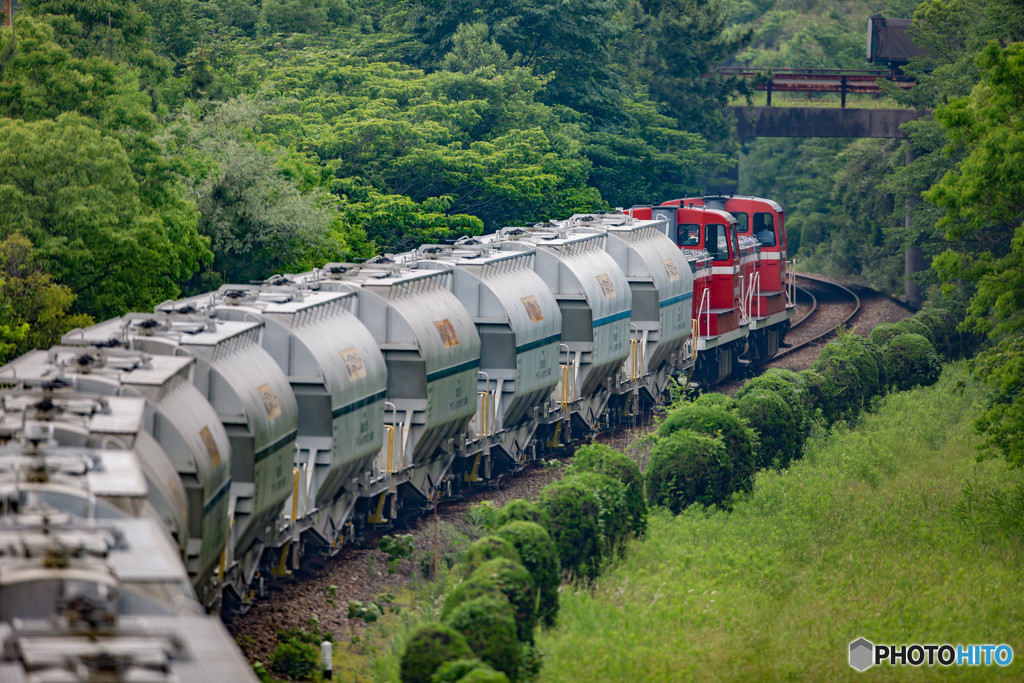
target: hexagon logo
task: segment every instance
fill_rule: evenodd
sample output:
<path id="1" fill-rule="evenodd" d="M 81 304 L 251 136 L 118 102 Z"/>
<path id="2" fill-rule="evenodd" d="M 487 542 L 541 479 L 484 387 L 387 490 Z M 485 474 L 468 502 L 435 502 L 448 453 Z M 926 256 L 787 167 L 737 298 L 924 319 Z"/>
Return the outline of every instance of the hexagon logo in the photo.
<path id="1" fill-rule="evenodd" d="M 865 638 L 861 637 L 849 644 L 849 662 L 850 666 L 859 671 L 864 671 L 873 665 L 873 644 Z"/>

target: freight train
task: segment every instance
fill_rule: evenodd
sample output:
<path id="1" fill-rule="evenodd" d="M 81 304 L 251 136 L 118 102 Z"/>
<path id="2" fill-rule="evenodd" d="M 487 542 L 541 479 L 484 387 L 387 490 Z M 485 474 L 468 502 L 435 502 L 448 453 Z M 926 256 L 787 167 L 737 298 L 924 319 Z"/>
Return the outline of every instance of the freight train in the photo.
<path id="1" fill-rule="evenodd" d="M 331 263 L 311 272 L 277 276 L 259 284 L 233 285 L 70 332 L 58 347 L 30 352 L 0 369 L 0 485 L 0 536 L 18 540 L 0 546 L 0 643 L 22 642 L 19 628 L 38 635 L 50 621 L 53 641 L 101 631 L 110 640 L 75 651 L 52 666 L 141 666 L 173 672 L 184 651 L 223 646 L 226 635 L 195 610 L 244 612 L 272 578 L 293 571 L 307 554 L 330 555 L 374 526 L 390 525 L 478 482 L 485 482 L 611 426 L 631 422 L 661 399 L 673 378 L 712 384 L 771 357 L 782 343 L 794 308 L 782 209 L 772 201 L 750 197 L 692 197 L 608 214 L 588 214 L 378 257 L 363 263 Z M 51 661 L 29 649 L 5 646 L 0 664 L 27 677 Z"/>

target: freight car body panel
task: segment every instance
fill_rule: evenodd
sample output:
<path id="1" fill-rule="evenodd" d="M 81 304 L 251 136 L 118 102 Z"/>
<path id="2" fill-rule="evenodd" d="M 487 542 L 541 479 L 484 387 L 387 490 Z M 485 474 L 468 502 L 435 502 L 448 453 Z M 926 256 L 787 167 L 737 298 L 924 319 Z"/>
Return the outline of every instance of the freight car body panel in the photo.
<path id="1" fill-rule="evenodd" d="M 211 609 L 219 599 L 213 577 L 227 547 L 230 531 L 229 504 L 231 449 L 227 434 L 209 403 L 189 381 L 196 360 L 183 356 L 154 356 L 140 351 L 100 348 L 78 348 L 67 346 L 29 353 L 14 361 L 0 373 L 0 377 L 16 377 L 25 385 L 61 383 L 76 391 L 104 396 L 142 396 L 145 400 L 144 430 L 159 443 L 168 459 L 168 464 L 154 452 L 141 460 L 147 476 L 150 501 L 158 514 L 179 539 L 189 573 L 204 605 Z M 187 508 L 187 531 L 179 534 L 180 525 L 174 521 L 179 515 L 185 517 Z"/>
<path id="2" fill-rule="evenodd" d="M 298 405 L 298 426 L 294 465 L 297 470 L 296 488 L 284 509 L 289 518 L 296 517 L 278 544 L 299 534 L 324 549 L 338 548 L 358 495 L 368 485 L 375 457 L 381 448 L 387 375 L 384 359 L 372 335 L 356 316 L 358 300 L 355 292 L 316 291 L 293 284 L 282 277 L 261 285 L 223 285 L 218 292 L 160 306 L 159 311 L 192 310 L 222 320 L 261 320 L 261 345 L 287 375 Z"/>
<path id="3" fill-rule="evenodd" d="M 624 372 L 635 379 L 636 387 L 644 392 L 647 400 L 655 402 L 667 386 L 671 374 L 692 367 L 693 360 L 688 348 L 692 331 L 691 316 L 693 293 L 693 276 L 684 255 L 666 235 L 665 220 L 658 218 L 647 220 L 636 219 L 621 213 L 608 214 L 587 214 L 574 216 L 566 223 L 606 231 L 608 236 L 606 249 L 623 271 L 632 291 L 632 326 L 633 337 Z"/>
<path id="4" fill-rule="evenodd" d="M 378 461 L 386 470 L 377 472 L 386 480 L 401 475 L 390 487 L 401 486 L 406 496 L 422 504 L 440 488 L 456 455 L 465 454 L 466 440 L 461 438 L 476 410 L 476 390 L 480 358 L 480 339 L 470 314 L 451 291 L 453 275 L 450 269 L 421 270 L 382 259 L 362 265 L 329 264 L 321 271 L 294 276 L 295 281 L 326 291 L 357 292 L 359 316 L 383 353 L 387 368 L 387 389 L 386 424 L 393 430 L 392 451 Z M 375 522 L 385 521 L 379 506 L 372 516 Z"/>
<path id="5" fill-rule="evenodd" d="M 455 246 L 427 246 L 407 255 L 422 269 L 452 269 L 454 295 L 471 313 L 481 340 L 480 380 L 477 386 L 478 412 L 473 424 L 474 433 L 484 440 L 502 470 L 517 467 L 526 460 L 538 424 L 532 408 L 546 403 L 559 378 L 558 361 L 562 321 L 557 301 L 549 288 L 534 271 L 535 250 L 498 251 L 475 240 L 464 240 Z M 490 473 L 488 453 L 484 453 L 483 467 L 476 461 L 466 476 L 471 481 Z"/>
<path id="6" fill-rule="evenodd" d="M 562 335 L 560 361 L 566 370 L 554 393 L 553 401 L 562 403 L 586 432 L 596 428 L 613 392 L 622 382 L 621 366 L 629 352 L 632 294 L 624 273 L 605 249 L 607 235 L 602 232 L 569 229 L 550 224 L 526 228 L 505 228 L 491 238 L 499 248 L 513 251 L 536 250 L 535 271 L 554 294 L 562 314 Z"/>
<path id="7" fill-rule="evenodd" d="M 228 513 L 233 525 L 225 582 L 234 592 L 233 597 L 245 604 L 250 600 L 248 588 L 258 569 L 263 549 L 279 537 L 284 502 L 292 494 L 294 449 L 298 421 L 297 405 L 286 375 L 259 344 L 261 321 L 222 321 L 200 316 L 158 313 L 154 314 L 131 314 L 122 319 L 113 319 L 65 336 L 65 342 L 102 345 L 114 342 L 155 355 L 186 355 L 197 359 L 192 383 L 209 401 L 226 430 L 231 447 L 231 484 Z"/>

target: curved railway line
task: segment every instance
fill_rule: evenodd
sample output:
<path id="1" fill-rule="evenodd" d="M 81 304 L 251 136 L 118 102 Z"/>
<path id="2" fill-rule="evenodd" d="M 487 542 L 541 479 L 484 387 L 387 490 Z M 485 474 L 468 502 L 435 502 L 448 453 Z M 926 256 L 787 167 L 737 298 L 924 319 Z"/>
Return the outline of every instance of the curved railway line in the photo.
<path id="1" fill-rule="evenodd" d="M 772 358 L 772 362 L 821 340 L 834 332 L 841 325 L 849 324 L 861 311 L 861 301 L 859 296 L 849 288 L 823 279 L 807 275 L 797 274 L 796 279 L 803 284 L 797 284 L 798 301 L 801 297 L 809 310 L 801 317 L 794 321 L 787 336 L 788 347 L 782 349 Z"/>

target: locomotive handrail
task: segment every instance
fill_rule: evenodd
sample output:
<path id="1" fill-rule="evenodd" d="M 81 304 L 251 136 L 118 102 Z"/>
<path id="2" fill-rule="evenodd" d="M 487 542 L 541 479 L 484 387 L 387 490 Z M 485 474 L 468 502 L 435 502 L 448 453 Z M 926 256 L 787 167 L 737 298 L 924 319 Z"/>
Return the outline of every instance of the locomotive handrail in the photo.
<path id="1" fill-rule="evenodd" d="M 744 301 L 744 305 L 747 311 L 748 322 L 751 319 L 750 312 L 753 308 L 753 303 L 756 295 L 758 306 L 757 316 L 761 317 L 760 281 L 760 272 L 754 272 L 751 277 L 748 290 L 745 294 Z M 741 278 L 741 286 L 742 284 L 742 276 Z"/>
<path id="2" fill-rule="evenodd" d="M 738 275 L 740 290 L 739 304 L 740 318 L 741 324 L 745 324 L 750 322 L 750 316 L 747 308 L 748 298 L 745 286 L 745 279 L 743 275 Z"/>
<path id="3" fill-rule="evenodd" d="M 698 322 L 697 333 L 698 339 L 700 335 L 699 320 L 702 313 L 705 315 L 705 328 L 710 336 L 710 288 L 705 288 L 702 293 L 701 300 L 695 320 Z"/>

